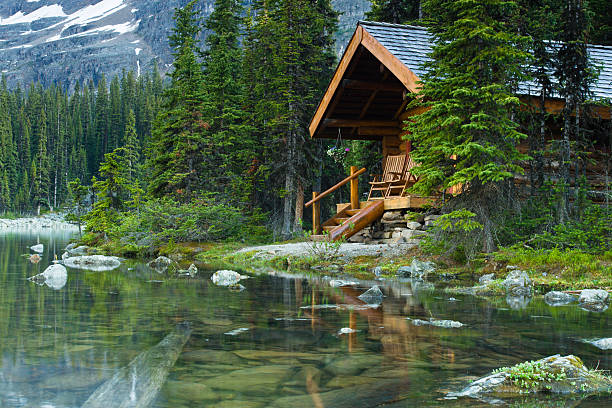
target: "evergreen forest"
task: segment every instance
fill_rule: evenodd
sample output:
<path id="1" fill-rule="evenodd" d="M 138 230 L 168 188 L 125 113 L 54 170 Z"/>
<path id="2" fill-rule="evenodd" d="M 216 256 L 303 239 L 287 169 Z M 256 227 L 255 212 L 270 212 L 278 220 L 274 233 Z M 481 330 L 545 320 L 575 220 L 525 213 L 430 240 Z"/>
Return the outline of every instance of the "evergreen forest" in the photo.
<path id="1" fill-rule="evenodd" d="M 120 238 L 126 252 L 138 253 L 156 241 L 209 241 L 239 238 L 249 240 L 285 239 L 301 235 L 311 215 L 304 213 L 304 202 L 312 191 L 322 191 L 345 177 L 350 165 L 365 166 L 371 172 L 381 165 L 381 150 L 375 141 L 310 140 L 307 127 L 339 60 L 333 45 L 338 17 L 329 0 L 257 0 L 246 10 L 238 0 L 216 0 L 214 12 L 204 22 L 196 11 L 196 0 L 175 12 L 175 25 L 169 38 L 175 60 L 170 73 L 163 79 L 158 70 L 138 76 L 134 72 L 80 84 L 70 94 L 61 84 L 45 89 L 35 83 L 24 89 L 8 89 L 4 81 L 0 87 L 0 213 L 39 213 L 68 208 L 75 220 L 86 223 L 91 243 Z M 532 245 L 550 246 L 557 238 L 571 246 L 601 250 L 610 244 L 610 207 L 591 204 L 590 189 L 581 172 L 590 160 L 587 152 L 591 141 L 612 139 L 612 128 L 574 112 L 585 112 L 593 103 L 589 90 L 599 70 L 585 52 L 587 43 L 612 44 L 612 10 L 606 0 L 423 0 L 373 0 L 367 20 L 427 26 L 434 37 L 434 49 L 421 94 L 414 102 L 432 108 L 409 125 L 411 139 L 421 148 L 415 152 L 420 180 L 414 190 L 423 194 L 458 184 L 466 186 L 464 193 L 448 203 L 451 231 L 482 231 L 475 247 L 487 251 L 533 237 Z M 562 115 L 553 120 L 541 105 L 523 109 L 514 95 L 520 80 L 536 82 L 543 96 L 560 95 L 567 103 Z M 563 138 L 553 146 L 543 146 L 543 122 L 558 120 Z M 543 160 L 554 155 L 561 162 L 555 182 L 540 176 Z M 526 169 L 532 190 L 526 193 L 515 189 L 511 179 Z M 347 156 L 338 163 L 328 152 L 331 146 L 344 149 Z M 519 153 L 516 145 L 524 140 L 531 150 Z M 346 193 L 337 192 L 334 202 L 347 201 Z M 204 29 L 209 33 L 203 44 L 197 40 Z M 604 167 L 610 168 L 609 154 Z"/>

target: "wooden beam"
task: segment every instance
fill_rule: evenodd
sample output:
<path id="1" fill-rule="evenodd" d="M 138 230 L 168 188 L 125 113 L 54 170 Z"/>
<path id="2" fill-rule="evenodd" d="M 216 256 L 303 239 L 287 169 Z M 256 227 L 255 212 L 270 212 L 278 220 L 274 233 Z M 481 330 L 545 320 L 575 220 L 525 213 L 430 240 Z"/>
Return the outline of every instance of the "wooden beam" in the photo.
<path id="1" fill-rule="evenodd" d="M 565 102 L 560 99 L 546 99 L 545 104 L 545 108 L 548 113 L 553 114 L 561 114 L 565 106 Z M 590 116 L 606 120 L 611 120 L 611 112 L 609 107 L 597 105 L 591 105 L 590 108 L 593 115 Z M 530 106 L 539 108 L 540 104 L 539 98 L 530 96 L 521 96 L 520 99 L 523 103 Z"/>
<path id="2" fill-rule="evenodd" d="M 358 26 L 349 43 L 331 80 L 324 95 L 317 108 L 309 126 L 309 130 L 311 137 L 313 137 L 331 101 L 350 63 L 362 40 L 362 36 L 364 31 L 362 26 Z"/>
<path id="3" fill-rule="evenodd" d="M 398 127 L 399 128 L 383 127 L 359 127 L 357 134 L 361 136 L 367 136 L 371 135 L 382 136 L 392 136 L 399 135 L 402 130 Z"/>
<path id="4" fill-rule="evenodd" d="M 389 127 L 400 128 L 400 122 L 396 120 L 395 121 L 389 120 L 363 120 L 341 119 L 336 119 L 330 118 L 323 121 L 325 127 L 363 127 L 361 126 L 370 127 Z"/>
<path id="5" fill-rule="evenodd" d="M 378 91 L 402 92 L 406 90 L 402 84 L 397 84 L 385 82 L 377 82 L 345 79 L 342 82 L 342 87 L 349 89 L 369 90 Z"/>
<path id="6" fill-rule="evenodd" d="M 377 141 L 381 141 L 384 135 L 360 135 L 356 133 L 354 134 L 349 134 L 345 135 L 343 132 L 342 137 L 343 140 L 360 140 Z M 313 138 L 320 139 L 337 139 L 338 135 L 337 130 L 335 133 L 325 131 L 327 132 L 318 132 Z M 399 128 L 398 131 L 399 133 Z"/>
<path id="7" fill-rule="evenodd" d="M 392 72 L 399 81 L 409 90 L 414 93 L 418 93 L 421 86 L 417 81 L 420 81 L 419 77 L 415 74 L 403 63 L 370 34 L 363 28 L 362 37 L 362 44 L 388 69 Z"/>

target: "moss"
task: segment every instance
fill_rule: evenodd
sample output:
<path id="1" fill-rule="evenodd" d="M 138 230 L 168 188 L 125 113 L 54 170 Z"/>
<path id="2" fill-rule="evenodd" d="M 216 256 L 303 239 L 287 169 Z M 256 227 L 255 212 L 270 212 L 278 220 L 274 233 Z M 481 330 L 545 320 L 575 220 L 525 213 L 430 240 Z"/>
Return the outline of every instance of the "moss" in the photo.
<path id="1" fill-rule="evenodd" d="M 540 362 L 534 361 L 523 362 L 512 367 L 504 367 L 494 371 L 494 373 L 504 373 L 508 374 L 508 378 L 522 393 L 535 392 L 545 389 L 550 389 L 552 382 L 560 381 L 566 379 L 567 375 L 561 366 L 557 372 L 551 372 L 549 367 L 545 370 Z"/>

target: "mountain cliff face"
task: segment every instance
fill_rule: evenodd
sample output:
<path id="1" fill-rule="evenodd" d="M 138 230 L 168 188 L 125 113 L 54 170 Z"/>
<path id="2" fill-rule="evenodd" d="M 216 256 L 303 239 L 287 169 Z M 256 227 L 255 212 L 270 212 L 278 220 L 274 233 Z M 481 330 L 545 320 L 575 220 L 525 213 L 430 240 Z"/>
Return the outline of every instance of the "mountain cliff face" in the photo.
<path id="1" fill-rule="evenodd" d="M 149 71 L 156 59 L 161 71 L 165 72 L 171 67 L 172 57 L 167 38 L 173 26 L 172 16 L 175 8 L 185 5 L 189 0 L 6 0 L 0 2 L 0 71 L 5 74 L 10 86 L 38 81 L 45 85 L 56 83 L 68 84 L 72 87 L 78 81 L 96 80 L 104 73 L 107 77 L 120 74 L 123 69 L 139 72 Z M 331 0 L 337 10 L 341 12 L 337 48 L 340 53 L 354 29 L 356 23 L 370 7 L 370 0 Z M 199 6 L 205 19 L 213 10 L 214 0 L 200 0 Z M 245 0 L 244 4 L 248 7 L 253 0 Z"/>

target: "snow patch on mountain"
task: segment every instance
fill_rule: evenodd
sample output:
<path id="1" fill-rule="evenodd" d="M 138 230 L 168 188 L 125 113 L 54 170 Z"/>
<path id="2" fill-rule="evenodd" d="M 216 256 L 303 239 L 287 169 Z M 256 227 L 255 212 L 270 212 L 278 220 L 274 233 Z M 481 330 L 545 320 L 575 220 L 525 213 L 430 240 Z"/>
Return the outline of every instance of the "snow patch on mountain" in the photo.
<path id="1" fill-rule="evenodd" d="M 66 17 L 62 7 L 57 4 L 52 5 L 44 6 L 37 9 L 30 13 L 26 14 L 20 11 L 17 12 L 13 15 L 7 18 L 3 19 L 0 18 L 0 25 L 11 25 L 16 24 L 31 23 L 38 20 L 45 18 L 62 17 Z"/>

